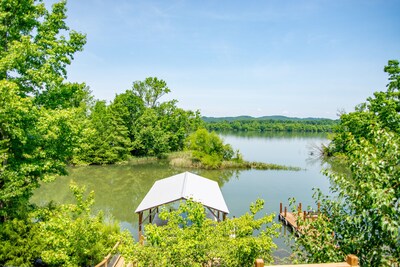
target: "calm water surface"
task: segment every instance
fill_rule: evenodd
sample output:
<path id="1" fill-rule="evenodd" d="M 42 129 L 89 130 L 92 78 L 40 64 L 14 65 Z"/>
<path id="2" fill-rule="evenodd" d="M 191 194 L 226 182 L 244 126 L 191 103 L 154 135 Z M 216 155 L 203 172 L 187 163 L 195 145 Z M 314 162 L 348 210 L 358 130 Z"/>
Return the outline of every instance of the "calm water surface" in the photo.
<path id="1" fill-rule="evenodd" d="M 249 204 L 259 198 L 265 199 L 264 212 L 277 214 L 279 210 L 279 202 L 287 204 L 290 197 L 294 197 L 305 206 L 315 206 L 312 196 L 312 188 L 317 187 L 327 193 L 329 188 L 329 180 L 321 174 L 321 162 L 311 154 L 315 147 L 328 142 L 325 135 L 311 134 L 238 134 L 226 133 L 220 134 L 226 142 L 232 145 L 234 149 L 239 149 L 245 160 L 280 164 L 301 167 L 303 171 L 263 171 L 257 170 L 235 171 L 204 171 L 172 168 L 166 163 L 155 163 L 134 165 L 93 166 L 70 168 L 68 176 L 60 177 L 54 182 L 42 185 L 34 194 L 32 201 L 38 204 L 44 204 L 52 200 L 61 203 L 69 203 L 74 200 L 68 188 L 71 180 L 95 192 L 95 210 L 102 210 L 119 221 L 124 229 L 128 229 L 137 241 L 138 220 L 134 211 L 155 181 L 185 171 L 190 171 L 218 182 L 230 211 L 229 216 L 239 216 L 248 211 Z M 283 238 L 278 238 L 276 242 L 280 248 L 277 253 L 278 256 L 286 256 L 284 250 L 288 250 L 283 243 Z"/>

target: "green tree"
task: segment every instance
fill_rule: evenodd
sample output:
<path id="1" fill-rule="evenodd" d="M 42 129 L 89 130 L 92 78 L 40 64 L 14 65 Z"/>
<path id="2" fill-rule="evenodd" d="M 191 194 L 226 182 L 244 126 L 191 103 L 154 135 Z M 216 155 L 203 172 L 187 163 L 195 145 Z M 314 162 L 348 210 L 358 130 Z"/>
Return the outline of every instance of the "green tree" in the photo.
<path id="1" fill-rule="evenodd" d="M 383 128 L 386 128 L 390 131 L 400 134 L 400 71 L 399 62 L 396 60 L 389 60 L 388 65 L 383 69 L 389 76 L 389 81 L 386 91 L 375 92 L 373 97 L 367 98 L 367 102 L 359 104 L 354 112 L 351 112 L 347 114 L 342 114 L 340 118 L 340 123 L 336 129 L 334 137 L 331 144 L 326 152 L 330 155 L 341 153 L 345 153 L 349 151 L 348 143 L 350 138 L 354 138 L 359 139 L 363 138 L 368 139 L 374 137 L 370 135 L 369 126 L 376 124 Z"/>
<path id="2" fill-rule="evenodd" d="M 46 206 L 41 208 L 37 208 L 29 212 L 25 219 L 15 219 L 5 222 L 0 229 L 0 237 L 2 241 L 2 245 L 0 248 L 0 265 L 11 266 L 32 266 L 35 261 L 40 261 L 48 266 L 92 266 L 100 262 L 114 244 L 119 240 L 126 239 L 125 234 L 121 234 L 118 225 L 114 223 L 106 224 L 102 213 L 101 212 L 93 216 L 91 209 L 93 203 L 94 195 L 92 191 L 87 197 L 84 196 L 85 188 L 81 188 L 73 183 L 69 186 L 76 200 L 76 204 L 55 205 L 54 203 L 50 203 Z"/>
<path id="3" fill-rule="evenodd" d="M 173 100 L 164 102 L 158 102 L 159 98 L 170 91 L 165 81 L 150 77 L 141 82 L 138 81 L 133 84 L 132 90 L 127 90 L 123 97 L 129 104 L 124 106 L 129 106 L 133 112 L 124 112 L 120 114 L 126 114 L 122 118 L 130 128 L 130 136 L 132 144 L 132 154 L 138 156 L 160 156 L 169 152 L 182 150 L 184 146 L 184 140 L 190 133 L 198 128 L 202 123 L 199 112 L 186 111 L 177 107 L 177 101 Z"/>
<path id="4" fill-rule="evenodd" d="M 312 226 L 306 227 L 310 232 L 298 238 L 296 251 L 304 260 L 313 261 L 334 261 L 346 254 L 355 254 L 360 258 L 362 266 L 390 266 L 390 261 L 400 259 L 400 212 L 399 208 L 400 192 L 400 159 L 399 110 L 399 78 L 400 70 L 398 66 L 398 61 L 389 61 L 389 65 L 384 70 L 389 73 L 389 82 L 387 92 L 377 92 L 364 103 L 358 106 L 355 112 L 342 115 L 338 130 L 327 150 L 334 157 L 329 158 L 332 167 L 324 171 L 332 180 L 331 190 L 336 193 L 336 197 L 327 197 L 318 192 L 315 198 L 322 203 L 320 218 L 313 222 L 303 222 Z M 341 164 L 342 170 L 334 167 L 337 162 Z"/>
<path id="5" fill-rule="evenodd" d="M 66 67 L 70 64 L 74 54 L 78 51 L 81 51 L 86 41 L 85 36 L 68 28 L 65 22 L 66 16 L 66 1 L 61 1 L 54 4 L 51 11 L 46 10 L 44 4 L 39 1 L 29 0 L 19 1 L 15 0 L 3 1 L 0 4 L 0 19 L 1 21 L 0 32 L 1 39 L 0 44 L 0 79 L 5 79 L 13 82 L 17 84 L 21 94 L 33 94 L 37 95 L 44 91 L 60 87 L 63 84 L 66 77 Z"/>
<path id="6" fill-rule="evenodd" d="M 145 245 L 126 248 L 123 252 L 124 257 L 145 266 L 204 266 L 211 263 L 216 263 L 220 266 L 253 266 L 256 258 L 263 258 L 267 262 L 272 262 L 271 252 L 276 246 L 273 242 L 273 237 L 277 236 L 276 230 L 277 226 L 274 222 L 274 215 L 266 215 L 256 219 L 256 215 L 263 209 L 264 201 L 260 199 L 251 204 L 250 211 L 241 217 L 229 219 L 218 223 L 207 218 L 205 209 L 200 203 L 189 200 L 181 203 L 178 209 L 170 212 L 165 210 L 160 213 L 160 218 L 168 220 L 167 226 L 157 226 L 151 223 L 145 226 Z"/>
<path id="7" fill-rule="evenodd" d="M 231 160 L 234 156 L 234 152 L 232 148 L 229 144 L 224 144 L 220 137 L 214 132 L 209 133 L 206 129 L 199 129 L 186 138 L 186 149 L 192 151 L 194 157 L 201 162 L 204 166 L 212 169 L 214 168 L 218 168 L 224 160 Z"/>
<path id="8" fill-rule="evenodd" d="M 100 259 L 113 241 L 108 239 L 111 234 L 119 232 L 114 226 L 106 226 L 100 215 L 92 217 L 89 210 L 90 200 L 84 201 L 81 193 L 76 186 L 74 190 L 78 201 L 78 205 L 53 206 L 38 208 L 29 204 L 29 198 L 42 181 L 51 181 L 57 175 L 66 174 L 66 164 L 76 149 L 75 145 L 83 128 L 80 120 L 85 117 L 91 98 L 88 88 L 84 84 L 66 83 L 66 69 L 76 52 L 82 50 L 85 41 L 85 36 L 69 29 L 65 23 L 66 15 L 66 1 L 61 1 L 53 5 L 51 10 L 47 10 L 42 1 L 26 0 L 0 1 L 0 225 L 0 265 L 32 266 L 35 259 L 42 258 L 51 266 L 69 265 L 79 266 L 92 264 Z"/>
<path id="9" fill-rule="evenodd" d="M 54 4 L 51 11 L 46 10 L 44 4 L 34 0 L 13 1 L 1 1 L 0 6 L 0 111 L 0 149 L 1 153 L 0 182 L 0 222 L 23 214 L 33 190 L 38 187 L 40 181 L 49 179 L 52 175 L 65 173 L 65 163 L 71 156 L 77 133 L 75 126 L 76 118 L 76 111 L 71 103 L 71 109 L 58 109 L 64 106 L 61 102 L 57 104 L 51 102 L 51 97 L 40 97 L 51 91 L 63 90 L 68 87 L 68 91 L 74 91 L 77 86 L 80 91 L 84 91 L 82 87 L 65 83 L 66 67 L 70 64 L 75 52 L 82 50 L 85 40 L 85 36 L 69 29 L 65 24 L 66 2 L 62 1 Z M 77 98 L 71 96 L 67 102 Z"/>
<path id="10" fill-rule="evenodd" d="M 132 87 L 132 91 L 134 95 L 140 98 L 143 102 L 146 107 L 152 108 L 156 107 L 158 103 L 157 101 L 164 95 L 170 92 L 170 90 L 167 86 L 166 81 L 162 80 L 155 77 L 149 77 L 142 81 L 137 81 L 133 83 Z"/>
<path id="11" fill-rule="evenodd" d="M 39 187 L 39 182 L 43 180 L 50 180 L 53 174 L 65 174 L 65 162 L 71 157 L 77 134 L 75 130 L 75 115 L 74 110 L 48 110 L 44 108 L 38 109 L 29 98 L 20 97 L 18 87 L 15 83 L 0 80 L 0 106 L 0 118 L 1 122 L 0 131 L 1 138 L 0 145 L 1 156 L 0 179 L 0 214 L 3 221 L 23 214 L 24 207 L 28 204 L 29 198 L 35 188 Z"/>
<path id="12" fill-rule="evenodd" d="M 400 259 L 400 211 L 398 207 L 400 196 L 400 171 L 399 167 L 400 157 L 400 137 L 375 125 L 370 128 L 370 140 L 351 138 L 349 145 L 350 150 L 347 154 L 346 166 L 350 168 L 348 172 L 338 171 L 331 169 L 325 171 L 332 181 L 332 190 L 337 193 L 337 198 L 325 197 L 319 190 L 315 195 L 316 200 L 321 203 L 321 213 L 318 220 L 311 222 L 307 221 L 302 224 L 311 224 L 307 228 L 310 232 L 297 238 L 295 250 L 302 260 L 310 262 L 322 262 L 337 261 L 344 258 L 348 254 L 354 254 L 359 257 L 362 266 L 389 266 L 389 260 Z"/>
<path id="13" fill-rule="evenodd" d="M 168 141 L 169 135 L 162 126 L 160 118 L 157 113 L 156 110 L 148 108 L 144 112 L 140 118 L 136 120 L 134 126 L 135 130 L 134 139 L 132 144 L 133 148 L 133 154 L 139 156 L 159 156 L 163 154 L 171 151 L 170 146 Z"/>
<path id="14" fill-rule="evenodd" d="M 136 131 L 135 126 L 136 121 L 142 116 L 145 110 L 145 106 L 143 100 L 136 95 L 134 93 L 132 90 L 126 90 L 126 92 L 121 94 L 116 95 L 114 100 L 110 106 L 114 113 L 114 115 L 120 117 L 124 125 L 128 129 L 130 141 L 133 141 L 135 132 Z"/>
<path id="15" fill-rule="evenodd" d="M 84 133 L 83 139 L 80 143 L 79 149 L 75 155 L 74 160 L 75 163 L 104 164 L 109 164 L 125 160 L 130 156 L 131 144 L 127 127 L 126 127 L 114 106 L 107 106 L 105 101 L 97 101 L 94 106 L 88 119 Z"/>

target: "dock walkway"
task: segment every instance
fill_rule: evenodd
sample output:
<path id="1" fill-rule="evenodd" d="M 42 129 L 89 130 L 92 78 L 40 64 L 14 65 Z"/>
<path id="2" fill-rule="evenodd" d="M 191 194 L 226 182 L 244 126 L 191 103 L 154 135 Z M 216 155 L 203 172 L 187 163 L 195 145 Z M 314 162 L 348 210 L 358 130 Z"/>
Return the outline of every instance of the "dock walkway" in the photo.
<path id="1" fill-rule="evenodd" d="M 287 211 L 287 207 L 282 208 L 282 203 L 280 203 L 280 211 L 278 217 L 280 221 L 281 221 L 287 226 L 291 227 L 294 233 L 300 235 L 298 234 L 303 234 L 304 232 L 303 226 L 299 226 L 297 222 L 298 219 L 301 215 L 304 220 L 307 219 L 314 220 L 318 218 L 318 215 L 320 206 L 318 203 L 318 211 L 317 213 L 306 211 L 302 211 L 302 205 L 300 202 L 298 207 L 297 212 L 289 212 Z"/>

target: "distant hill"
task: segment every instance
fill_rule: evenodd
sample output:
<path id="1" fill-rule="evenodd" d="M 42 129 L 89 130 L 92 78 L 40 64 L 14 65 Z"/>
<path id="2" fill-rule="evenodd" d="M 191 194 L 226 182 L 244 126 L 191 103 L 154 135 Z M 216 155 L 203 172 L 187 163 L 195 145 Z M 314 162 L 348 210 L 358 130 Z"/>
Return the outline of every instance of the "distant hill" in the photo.
<path id="1" fill-rule="evenodd" d="M 277 115 L 275 116 L 263 116 L 258 118 L 250 116 L 224 117 L 202 117 L 206 127 L 210 131 L 232 131 L 255 132 L 332 132 L 337 124 L 339 120 L 335 120 L 324 118 L 300 118 Z"/>
<path id="2" fill-rule="evenodd" d="M 226 121 L 230 122 L 234 121 L 253 120 L 267 120 L 288 121 L 319 121 L 323 120 L 328 121 L 336 121 L 331 119 L 325 118 L 311 118 L 313 117 L 305 118 L 290 117 L 279 115 L 266 116 L 258 117 L 247 116 L 243 115 L 245 116 L 225 117 L 208 117 L 204 116 L 202 117 L 203 121 L 208 122 L 217 122 Z"/>

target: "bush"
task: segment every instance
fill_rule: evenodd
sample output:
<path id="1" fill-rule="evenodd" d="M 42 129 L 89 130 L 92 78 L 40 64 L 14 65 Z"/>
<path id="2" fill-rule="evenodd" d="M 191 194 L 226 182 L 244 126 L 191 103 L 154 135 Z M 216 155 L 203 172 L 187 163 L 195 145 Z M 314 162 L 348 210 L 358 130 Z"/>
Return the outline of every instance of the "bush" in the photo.
<path id="1" fill-rule="evenodd" d="M 224 160 L 231 160 L 235 154 L 232 148 L 229 144 L 224 144 L 220 137 L 214 132 L 209 133 L 206 129 L 199 129 L 188 137 L 186 141 L 185 149 L 193 151 L 193 155 L 195 159 L 199 160 L 206 168 L 214 169 L 219 168 Z"/>
<path id="2" fill-rule="evenodd" d="M 264 203 L 263 199 L 251 204 L 250 212 L 238 218 L 227 219 L 218 223 L 207 218 L 205 208 L 199 203 L 189 200 L 181 203 L 179 208 L 175 211 L 170 212 L 165 210 L 160 213 L 160 218 L 168 221 L 166 226 L 158 226 L 151 224 L 145 225 L 145 246 L 132 245 L 131 249 L 122 253 L 126 260 L 137 262 L 141 266 L 208 266 L 213 263 L 219 266 L 253 266 L 255 258 L 263 258 L 267 262 L 272 262 L 271 252 L 276 246 L 271 239 L 279 234 L 274 230 L 278 227 L 274 222 L 274 214 L 267 215 L 255 220 L 256 214 L 262 210 Z"/>

